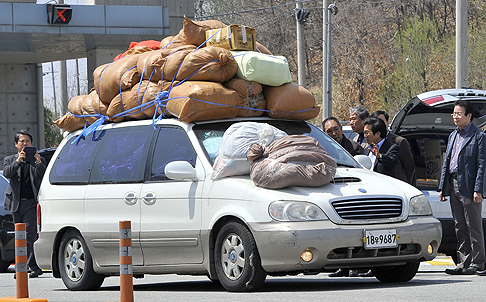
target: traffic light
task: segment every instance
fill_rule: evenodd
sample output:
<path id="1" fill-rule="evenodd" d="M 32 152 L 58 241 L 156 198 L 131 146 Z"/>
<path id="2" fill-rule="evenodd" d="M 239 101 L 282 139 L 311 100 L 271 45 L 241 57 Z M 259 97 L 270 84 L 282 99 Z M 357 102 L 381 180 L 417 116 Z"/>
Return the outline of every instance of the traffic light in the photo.
<path id="1" fill-rule="evenodd" d="M 47 9 L 48 23 L 51 24 L 67 24 L 70 22 L 72 15 L 72 8 L 70 8 L 70 5 L 58 4 L 47 4 Z"/>

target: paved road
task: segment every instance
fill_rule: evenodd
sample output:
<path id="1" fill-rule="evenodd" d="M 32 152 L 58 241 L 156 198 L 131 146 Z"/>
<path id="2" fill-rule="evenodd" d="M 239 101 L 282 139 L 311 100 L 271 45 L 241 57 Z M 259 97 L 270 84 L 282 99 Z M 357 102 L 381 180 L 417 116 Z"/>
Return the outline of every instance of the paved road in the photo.
<path id="1" fill-rule="evenodd" d="M 443 273 L 444 269 L 448 267 L 453 267 L 452 260 L 445 258 L 439 258 L 431 262 L 421 264 L 419 272 L 412 281 L 400 284 L 387 284 L 381 283 L 374 278 L 331 278 L 324 274 L 315 276 L 269 277 L 261 291 L 254 293 L 231 293 L 224 291 L 219 284 L 211 282 L 205 277 L 179 276 L 173 275 L 147 276 L 143 279 L 134 279 L 134 293 L 135 301 L 229 301 L 233 302 L 242 301 L 336 301 L 408 301 L 421 301 L 425 302 L 440 301 L 481 301 L 486 300 L 486 277 L 472 276 L 450 276 Z M 53 278 L 51 274 L 46 273 L 39 278 L 29 280 L 29 286 L 30 298 L 44 298 L 51 302 L 58 301 L 119 301 L 119 277 L 107 278 L 100 290 L 92 292 L 73 292 L 66 290 L 61 280 Z M 0 297 L 16 297 L 15 281 L 12 273 L 0 274 Z"/>

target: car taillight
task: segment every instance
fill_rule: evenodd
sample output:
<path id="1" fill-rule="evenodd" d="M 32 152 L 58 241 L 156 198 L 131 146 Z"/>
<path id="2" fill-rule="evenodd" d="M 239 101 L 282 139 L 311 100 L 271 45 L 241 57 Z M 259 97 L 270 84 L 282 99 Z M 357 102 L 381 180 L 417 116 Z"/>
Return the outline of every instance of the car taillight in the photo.
<path id="1" fill-rule="evenodd" d="M 41 230 L 41 207 L 39 203 L 37 205 L 37 222 L 38 232 L 42 231 Z"/>

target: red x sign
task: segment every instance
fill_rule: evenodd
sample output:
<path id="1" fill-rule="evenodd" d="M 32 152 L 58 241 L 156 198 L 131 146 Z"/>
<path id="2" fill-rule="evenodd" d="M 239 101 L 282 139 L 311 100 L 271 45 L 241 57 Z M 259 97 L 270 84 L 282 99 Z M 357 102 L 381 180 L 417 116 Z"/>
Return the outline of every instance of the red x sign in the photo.
<path id="1" fill-rule="evenodd" d="M 66 19 L 63 15 L 63 13 L 67 10 L 65 9 L 61 10 L 58 10 L 57 13 L 57 18 L 61 18 L 65 23 Z"/>

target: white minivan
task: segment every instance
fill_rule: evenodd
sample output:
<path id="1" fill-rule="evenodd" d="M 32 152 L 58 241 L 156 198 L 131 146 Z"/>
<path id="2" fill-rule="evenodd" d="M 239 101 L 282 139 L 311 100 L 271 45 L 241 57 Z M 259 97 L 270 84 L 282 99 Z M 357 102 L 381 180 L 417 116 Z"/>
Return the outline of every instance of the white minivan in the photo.
<path id="1" fill-rule="evenodd" d="M 59 146 L 48 167 L 40 188 L 39 199 L 40 234 L 35 246 L 37 261 L 41 268 L 52 270 L 54 276 L 62 279 L 67 288 L 73 290 L 99 289 L 105 277 L 119 274 L 119 220 L 130 220 L 132 227 L 133 276 L 141 277 L 145 274 L 169 274 L 206 275 L 213 280 L 218 280 L 228 291 L 251 291 L 262 286 L 267 275 L 276 276 L 327 272 L 342 268 L 370 269 L 381 282 L 406 282 L 414 277 L 421 261 L 433 260 L 441 243 L 442 232 L 440 222 L 433 217 L 429 202 L 420 190 L 403 182 L 365 169 L 338 144 L 318 128 L 303 121 L 279 120 L 264 117 L 185 123 L 173 118 L 165 118 L 153 125 L 151 120 L 106 124 L 84 137 L 80 137 L 81 130 L 68 135 Z M 332 182 L 320 187 L 289 187 L 281 189 L 268 189 L 256 186 L 247 174 L 212 180 L 213 166 L 225 130 L 234 123 L 250 121 L 269 124 L 289 134 L 302 134 L 314 137 L 336 161 L 338 169 Z"/>

